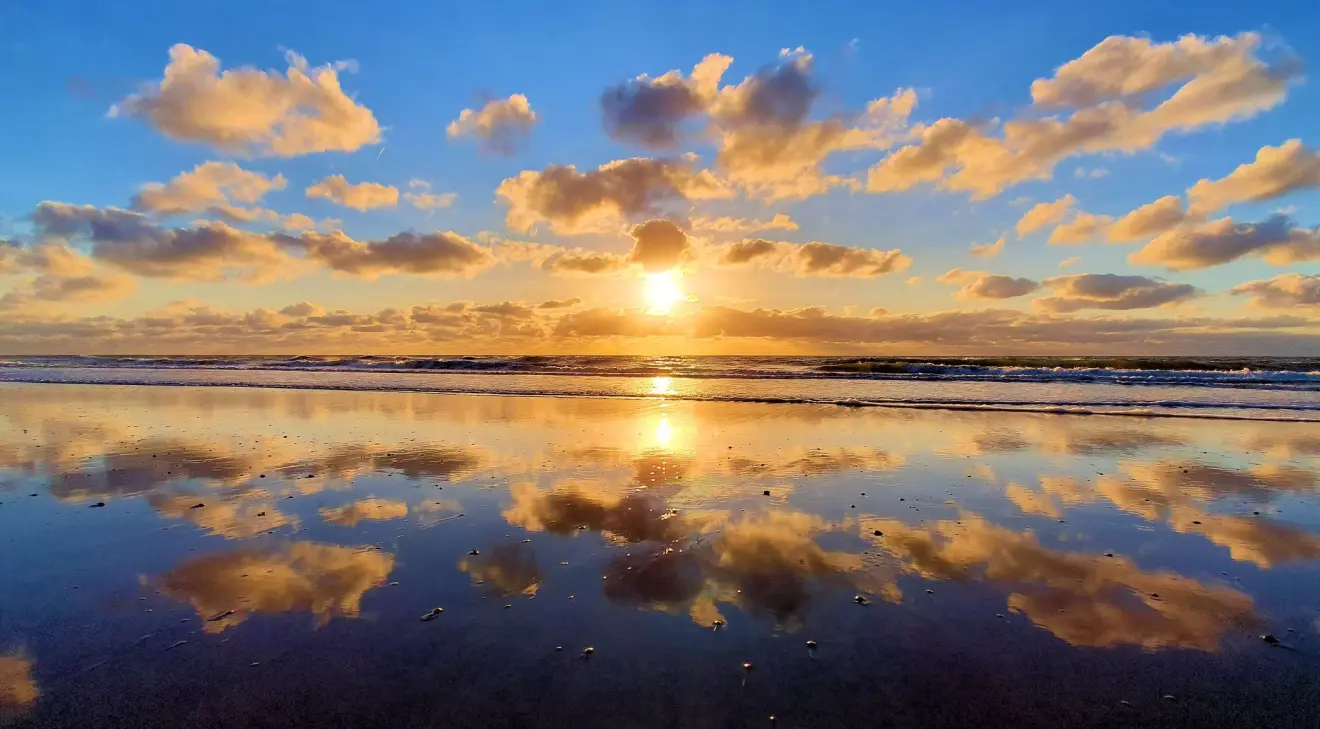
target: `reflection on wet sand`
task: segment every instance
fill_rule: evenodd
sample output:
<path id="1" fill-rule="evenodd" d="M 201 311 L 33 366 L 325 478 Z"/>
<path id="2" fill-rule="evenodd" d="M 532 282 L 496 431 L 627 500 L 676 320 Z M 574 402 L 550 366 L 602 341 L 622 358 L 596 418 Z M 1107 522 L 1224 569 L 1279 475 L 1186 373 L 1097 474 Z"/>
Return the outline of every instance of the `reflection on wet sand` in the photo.
<path id="1" fill-rule="evenodd" d="M 20 574 L 21 590 L 0 589 L 0 649 L 26 648 L 0 658 L 0 704 L 38 716 L 82 686 L 44 679 L 39 703 L 29 655 L 54 677 L 80 665 L 48 626 L 91 626 L 106 618 L 90 606 L 142 606 L 125 612 L 148 626 L 205 631 L 170 659 L 203 645 L 221 672 L 237 644 L 298 639 L 317 663 L 334 664 L 340 650 L 398 655 L 425 644 L 425 655 L 459 661 L 478 641 L 516 659 L 500 670 L 519 681 L 549 665 L 542 652 L 577 637 L 601 647 L 601 661 L 664 665 L 672 674 L 708 674 L 681 650 L 668 651 L 671 634 L 716 641 L 695 646 L 733 667 L 756 658 L 758 682 L 778 680 L 763 652 L 776 632 L 800 631 L 820 644 L 825 668 L 855 646 L 891 653 L 895 665 L 1051 654 L 1131 673 L 1168 670 L 1144 652 L 1163 651 L 1163 660 L 1257 661 L 1267 631 L 1304 650 L 1320 595 L 1311 585 L 1320 551 L 1313 513 L 1320 496 L 1320 426 L 1276 423 L 1083 418 L 1042 414 L 873 410 L 817 406 L 685 402 L 659 397 L 627 401 L 335 392 L 7 385 L 0 396 L 0 533 L 22 534 L 23 549 L 0 553 L 0 573 Z M 307 628 L 358 616 L 368 592 L 380 619 L 341 621 L 332 632 L 343 645 Z M 520 611 L 470 611 L 496 596 L 536 598 Z M 156 603 L 153 591 L 197 613 L 185 628 Z M 87 648 L 112 656 L 124 647 L 85 630 Z M 656 630 L 660 631 L 609 646 L 609 633 Z M 439 602 L 447 608 L 443 622 L 416 622 Z M 928 658 L 893 636 L 920 635 Z M 731 634 L 714 638 L 698 628 L 728 628 Z M 474 633 L 446 630 L 455 624 L 478 625 Z M 487 669 L 462 658 L 472 676 Z M 407 631 L 389 621 L 406 615 Z"/>
<path id="2" fill-rule="evenodd" d="M 518 595 L 535 596 L 543 579 L 530 544 L 506 543 L 497 544 L 485 550 L 478 550 L 479 554 L 466 556 L 458 562 L 458 569 L 470 576 L 474 584 L 482 584 L 492 587 L 499 594 L 505 596 Z"/>
<path id="3" fill-rule="evenodd" d="M 249 489 L 220 494 L 218 500 L 211 495 L 187 493 L 152 493 L 146 499 L 160 516 L 172 519 L 182 519 L 209 533 L 232 539 L 246 539 L 288 526 L 297 526 L 298 518 L 283 513 L 276 507 L 269 494 L 261 489 Z"/>
<path id="4" fill-rule="evenodd" d="M 1320 539 L 1310 532 L 1279 522 L 1257 512 L 1249 516 L 1212 512 L 1214 504 L 1232 499 L 1258 505 L 1268 504 L 1280 495 L 1315 492 L 1318 478 L 1313 471 L 1287 465 L 1273 464 L 1237 469 L 1197 462 L 1164 460 L 1149 462 L 1120 462 L 1117 475 L 1098 475 L 1093 485 L 1073 478 L 1041 477 L 1039 491 L 1011 481 L 1005 487 L 1005 497 L 1023 513 L 1058 518 L 1063 515 L 1063 505 L 1079 505 L 1107 501 L 1122 511 L 1152 522 L 1164 522 L 1177 533 L 1197 534 L 1229 551 L 1230 558 L 1266 569 L 1281 563 L 1320 559 Z"/>
<path id="5" fill-rule="evenodd" d="M 336 617 L 357 617 L 361 600 L 367 591 L 384 583 L 394 566 L 394 555 L 368 547 L 347 547 L 307 542 L 294 542 L 283 546 L 267 549 L 244 549 L 201 557 L 185 562 L 159 579 L 158 587 L 164 595 L 190 603 L 205 624 L 206 632 L 219 632 L 242 623 L 254 614 L 308 612 L 314 616 L 316 625 L 323 625 Z"/>
<path id="6" fill-rule="evenodd" d="M 406 517 L 408 513 L 408 505 L 404 502 L 375 498 L 370 498 L 353 502 L 338 508 L 325 508 L 320 511 L 321 516 L 328 522 L 352 528 L 364 520 L 375 521 L 387 521 Z"/>
<path id="7" fill-rule="evenodd" d="M 789 627 L 798 625 L 813 593 L 824 586 L 874 586 L 879 593 L 894 596 L 896 588 L 879 583 L 868 571 L 859 553 L 825 551 L 815 540 L 818 535 L 841 528 L 805 512 L 779 511 L 735 516 L 724 510 L 675 511 L 651 495 L 632 495 L 618 498 L 588 493 L 571 483 L 545 492 L 528 484 L 512 486 L 513 505 L 503 513 L 509 523 L 527 530 L 564 535 L 584 530 L 600 533 L 607 540 L 622 544 L 652 543 L 648 549 L 633 549 L 608 563 L 604 592 L 612 600 L 635 603 L 671 612 L 688 612 L 702 626 L 723 618 L 715 605 L 725 602 Z"/>
<path id="8" fill-rule="evenodd" d="M 40 696 L 40 692 L 32 676 L 33 660 L 21 651 L 7 654 L 0 654 L 0 720 L 17 716 L 30 708 Z"/>
<path id="9" fill-rule="evenodd" d="M 940 521 L 928 527 L 913 527 L 891 519 L 863 519 L 860 526 L 876 545 L 897 560 L 904 570 L 930 580 L 987 580 L 1015 591 L 1008 597 L 1008 609 L 1026 614 L 1033 622 L 1074 645 L 1101 647 L 1130 644 L 1149 649 L 1176 647 L 1211 651 L 1217 649 L 1221 634 L 1231 627 L 1250 627 L 1257 623 L 1251 597 L 1226 586 L 1208 586 L 1168 571 L 1144 571 L 1122 556 L 1092 556 L 1047 549 L 1031 533 L 1020 533 L 994 525 L 977 515 L 965 513 L 959 521 Z"/>

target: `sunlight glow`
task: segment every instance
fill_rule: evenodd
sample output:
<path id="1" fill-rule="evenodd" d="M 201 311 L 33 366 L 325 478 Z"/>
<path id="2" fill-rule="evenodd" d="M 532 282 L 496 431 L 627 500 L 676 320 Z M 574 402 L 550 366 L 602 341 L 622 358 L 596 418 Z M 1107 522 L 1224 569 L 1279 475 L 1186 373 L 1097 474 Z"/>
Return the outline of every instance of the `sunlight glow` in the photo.
<path id="1" fill-rule="evenodd" d="M 672 313 L 674 306 L 685 299 L 678 280 L 678 276 L 673 270 L 664 273 L 648 275 L 646 296 L 650 305 L 649 314 L 668 314 Z"/>
<path id="2" fill-rule="evenodd" d="M 673 432 L 667 417 L 661 417 L 657 423 L 655 431 L 655 439 L 658 446 L 662 448 L 668 447 L 673 437 Z"/>
<path id="3" fill-rule="evenodd" d="M 651 389 L 649 394 L 654 395 L 668 395 L 674 392 L 671 386 L 671 379 L 668 377 L 653 377 L 651 381 Z"/>

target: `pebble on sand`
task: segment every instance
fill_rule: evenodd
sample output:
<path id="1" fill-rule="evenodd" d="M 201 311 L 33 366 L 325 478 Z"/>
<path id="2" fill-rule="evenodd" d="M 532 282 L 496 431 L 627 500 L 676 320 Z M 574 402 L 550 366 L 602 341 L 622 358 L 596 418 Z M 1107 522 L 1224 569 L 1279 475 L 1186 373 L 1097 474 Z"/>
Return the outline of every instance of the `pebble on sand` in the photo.
<path id="1" fill-rule="evenodd" d="M 226 610 L 207 619 L 208 622 L 216 622 L 221 620 L 234 614 L 234 610 Z"/>
<path id="2" fill-rule="evenodd" d="M 592 655 L 594 652 L 594 647 L 589 646 L 583 649 L 582 653 L 583 657 Z"/>
<path id="3" fill-rule="evenodd" d="M 1269 645 L 1273 646 L 1280 644 L 1277 638 L 1271 634 L 1265 634 L 1261 636 L 1262 641 Z"/>
<path id="4" fill-rule="evenodd" d="M 806 640 L 806 646 L 810 649 L 815 649 L 817 646 L 817 642 L 813 640 Z"/>
<path id="5" fill-rule="evenodd" d="M 478 556 L 480 553 L 478 549 L 471 549 L 468 554 L 471 556 Z"/>
<path id="6" fill-rule="evenodd" d="M 101 502 L 99 501 L 89 506 L 91 507 L 88 508 L 102 508 L 106 506 L 105 502 Z"/>
<path id="7" fill-rule="evenodd" d="M 434 608 L 428 613 L 421 616 L 421 621 L 429 621 L 433 620 L 445 611 L 441 607 Z"/>
<path id="8" fill-rule="evenodd" d="M 883 532 L 882 531 L 877 529 L 878 530 L 874 530 L 873 535 L 876 536 L 883 536 Z"/>
<path id="9" fill-rule="evenodd" d="M 743 662 L 742 666 L 744 670 L 751 670 L 754 668 L 754 664 L 750 662 Z"/>
<path id="10" fill-rule="evenodd" d="M 763 493 L 764 496 L 770 496 L 771 494 L 772 493 L 768 490 L 764 490 Z"/>
<path id="11" fill-rule="evenodd" d="M 869 602 L 865 596 L 861 595 L 857 595 L 853 598 L 855 603 L 861 605 L 865 605 Z"/>

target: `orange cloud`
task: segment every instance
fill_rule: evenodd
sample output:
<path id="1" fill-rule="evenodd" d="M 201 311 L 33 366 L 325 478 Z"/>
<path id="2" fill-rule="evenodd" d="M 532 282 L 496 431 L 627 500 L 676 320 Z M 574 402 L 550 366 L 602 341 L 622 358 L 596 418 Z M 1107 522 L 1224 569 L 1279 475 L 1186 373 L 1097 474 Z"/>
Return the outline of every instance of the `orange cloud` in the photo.
<path id="1" fill-rule="evenodd" d="M 399 190 L 394 187 L 371 182 L 351 184 L 341 175 L 334 175 L 325 178 L 319 182 L 307 188 L 305 192 L 308 198 L 329 200 L 338 205 L 361 211 L 384 207 L 393 207 L 398 204 Z"/>
<path id="2" fill-rule="evenodd" d="M 986 199 L 1024 181 L 1050 179 L 1057 163 L 1074 156 L 1114 151 L 1129 152 L 1148 149 L 1170 132 L 1186 132 L 1248 118 L 1281 104 L 1290 86 L 1300 80 L 1300 66 L 1291 57 L 1270 65 L 1256 56 L 1262 40 L 1258 33 L 1243 33 L 1237 36 L 1211 39 L 1188 35 L 1172 43 L 1154 43 L 1144 38 L 1111 36 L 1076 59 L 1060 66 L 1053 78 L 1035 80 L 1031 90 L 1036 109 L 1072 109 L 1066 117 L 1025 115 L 1002 124 L 979 125 L 948 117 L 915 129 L 916 142 L 896 150 L 869 170 L 867 187 L 872 193 L 906 190 L 920 184 L 934 183 L 943 189 L 969 192 L 974 199 Z M 1155 91 L 1176 87 L 1170 96 L 1146 109 L 1142 103 Z"/>
<path id="3" fill-rule="evenodd" d="M 205 143 L 226 152 L 288 157 L 330 151 L 353 151 L 380 140 L 380 128 L 370 110 L 342 92 L 337 72 L 352 67 L 350 61 L 310 68 L 304 58 L 292 52 L 285 54 L 289 67 L 286 75 L 247 67 L 222 71 L 217 57 L 181 43 L 171 48 L 163 79 L 124 99 L 110 109 L 110 116 L 141 117 L 170 138 Z"/>
<path id="4" fill-rule="evenodd" d="M 514 94 L 506 99 L 491 99 L 479 110 L 463 109 L 457 119 L 448 125 L 446 132 L 450 138 L 473 137 L 480 141 L 484 149 L 506 155 L 514 152 L 520 139 L 525 138 L 540 120 L 532 108 L 526 96 L 522 94 Z"/>

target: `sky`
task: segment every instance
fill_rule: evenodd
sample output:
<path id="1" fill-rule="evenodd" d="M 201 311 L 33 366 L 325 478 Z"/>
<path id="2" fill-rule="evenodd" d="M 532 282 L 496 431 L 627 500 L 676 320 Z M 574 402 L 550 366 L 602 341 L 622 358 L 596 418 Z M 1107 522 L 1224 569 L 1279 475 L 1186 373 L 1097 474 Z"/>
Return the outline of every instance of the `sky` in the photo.
<path id="1" fill-rule="evenodd" d="M 1320 53 L 1320 9 L 1310 2 L 910 3 L 499 3 L 210 2 L 113 4 L 60 0 L 0 4 L 0 165 L 0 354 L 108 353 L 1133 354 L 1320 354 L 1320 154 L 1312 146 L 1320 99 L 1306 68 Z"/>

